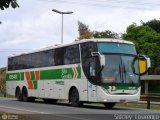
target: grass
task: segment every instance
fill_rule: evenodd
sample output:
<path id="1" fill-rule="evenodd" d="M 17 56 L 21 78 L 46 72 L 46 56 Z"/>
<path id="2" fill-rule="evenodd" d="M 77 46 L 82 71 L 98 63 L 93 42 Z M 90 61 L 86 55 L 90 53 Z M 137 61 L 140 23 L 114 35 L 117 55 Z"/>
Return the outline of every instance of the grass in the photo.
<path id="1" fill-rule="evenodd" d="M 7 94 L 6 95 L 6 97 L 9 98 L 15 98 L 15 96 Z M 0 93 L 0 97 L 5 97 L 5 95 L 2 93 Z"/>
<path id="2" fill-rule="evenodd" d="M 147 104 L 146 103 L 142 104 L 144 103 L 117 103 L 119 104 L 116 104 L 116 106 L 121 107 L 136 108 L 145 109 L 147 109 Z M 152 110 L 160 110 L 160 105 L 152 104 L 150 106 L 151 111 Z"/>

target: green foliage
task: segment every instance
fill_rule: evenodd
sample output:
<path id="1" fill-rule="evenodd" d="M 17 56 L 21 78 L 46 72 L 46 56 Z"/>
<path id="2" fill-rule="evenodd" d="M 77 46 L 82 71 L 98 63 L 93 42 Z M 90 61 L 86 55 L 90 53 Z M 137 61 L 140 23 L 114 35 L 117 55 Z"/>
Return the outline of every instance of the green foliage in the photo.
<path id="1" fill-rule="evenodd" d="M 0 74 L 5 74 L 6 72 L 6 68 L 0 68 Z"/>
<path id="2" fill-rule="evenodd" d="M 93 37 L 93 32 L 90 31 L 89 26 L 88 26 L 83 23 L 79 21 L 78 20 L 78 24 L 79 38 L 78 37 L 79 40 L 84 39 L 89 39 Z"/>
<path id="3" fill-rule="evenodd" d="M 9 8 L 10 4 L 12 7 L 13 8 L 19 7 L 18 3 L 17 5 L 17 0 L 1 0 L 0 3 L 0 9 L 3 10 L 6 8 Z"/>
<path id="4" fill-rule="evenodd" d="M 119 38 L 119 35 L 116 33 L 109 30 L 101 31 L 102 32 L 96 31 L 92 31 L 90 30 L 88 25 L 86 25 L 83 23 L 79 21 L 78 22 L 78 26 L 79 36 L 79 40 L 84 39 L 89 39 L 94 37 L 95 38 Z"/>
<path id="5" fill-rule="evenodd" d="M 93 36 L 95 37 L 93 38 L 119 38 L 119 35 L 116 33 L 109 30 L 106 30 L 101 32 L 95 31 Z"/>
<path id="6" fill-rule="evenodd" d="M 126 40 L 128 40 L 134 42 L 139 53 L 147 55 L 151 58 L 151 63 L 153 68 L 155 68 L 159 66 L 160 64 L 160 33 L 156 32 L 158 31 L 158 29 L 156 30 L 155 31 L 156 27 L 154 29 L 151 27 L 150 26 L 152 25 L 147 25 L 151 23 L 149 22 L 145 22 L 147 23 L 142 23 L 142 25 L 139 25 L 139 26 L 134 23 L 127 27 L 127 29 L 126 33 L 122 34 L 122 38 Z M 157 22 L 158 24 L 160 23 L 158 22 Z M 153 25 L 155 26 L 157 25 Z"/>
<path id="7" fill-rule="evenodd" d="M 142 25 L 148 26 L 155 30 L 156 32 L 160 33 L 160 20 L 152 19 L 154 20 L 151 20 L 145 23 L 146 22 L 142 22 Z"/>

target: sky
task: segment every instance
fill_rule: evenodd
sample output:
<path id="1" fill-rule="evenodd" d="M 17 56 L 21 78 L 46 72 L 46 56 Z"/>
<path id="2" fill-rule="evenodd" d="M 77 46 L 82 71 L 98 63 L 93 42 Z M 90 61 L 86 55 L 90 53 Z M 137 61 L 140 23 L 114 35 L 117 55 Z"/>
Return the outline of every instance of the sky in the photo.
<path id="1" fill-rule="evenodd" d="M 124 33 L 129 25 L 136 22 L 139 26 L 141 20 L 142 21 L 146 22 L 153 19 L 160 19 L 160 0 L 79 0 L 21 0 L 17 0 L 20 7 L 15 9 L 11 8 L 11 7 L 2 11 L 0 9 L 0 20 L 3 24 L 0 24 L 0 68 L 7 66 L 7 57 L 11 55 L 16 54 L 23 53 L 34 49 L 61 43 L 61 15 L 52 11 L 52 9 L 56 9 L 65 12 L 69 11 L 73 11 L 73 14 L 64 15 L 64 31 L 63 36 L 64 44 L 71 43 L 75 41 L 78 37 L 78 20 L 88 25 L 91 30 L 102 31 L 106 30 L 110 30 L 119 33 Z"/>

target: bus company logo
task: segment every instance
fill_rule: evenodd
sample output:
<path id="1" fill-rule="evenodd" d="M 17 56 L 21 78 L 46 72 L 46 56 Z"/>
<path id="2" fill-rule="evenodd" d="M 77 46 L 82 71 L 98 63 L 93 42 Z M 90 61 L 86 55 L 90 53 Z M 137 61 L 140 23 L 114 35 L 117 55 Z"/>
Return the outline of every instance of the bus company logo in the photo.
<path id="1" fill-rule="evenodd" d="M 76 68 L 72 68 L 71 70 L 73 71 L 71 73 L 70 69 L 62 69 L 62 73 L 60 74 L 62 75 L 61 78 L 64 79 L 76 79 L 78 77 L 78 73 Z"/>
<path id="2" fill-rule="evenodd" d="M 67 70 L 66 69 L 62 69 L 62 75 L 63 75 L 67 74 Z"/>
<path id="3" fill-rule="evenodd" d="M 8 118 L 7 114 L 4 114 L 0 117 L 2 117 L 2 120 L 7 120 Z"/>

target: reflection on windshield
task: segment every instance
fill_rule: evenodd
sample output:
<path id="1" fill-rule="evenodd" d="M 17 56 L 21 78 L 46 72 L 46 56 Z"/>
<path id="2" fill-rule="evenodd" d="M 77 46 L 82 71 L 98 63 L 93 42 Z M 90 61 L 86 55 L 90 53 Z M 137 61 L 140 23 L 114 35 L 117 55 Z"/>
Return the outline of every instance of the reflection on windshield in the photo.
<path id="1" fill-rule="evenodd" d="M 133 84 L 139 83 L 139 76 L 134 74 L 133 71 L 132 65 L 134 58 L 135 57 L 129 56 L 121 56 L 122 63 L 123 67 L 122 65 L 124 72 L 124 77 L 125 83 L 135 83 Z M 134 65 L 135 70 L 138 71 L 139 70 L 138 67 L 138 63 L 136 60 L 136 63 Z"/>
<path id="2" fill-rule="evenodd" d="M 134 57 L 135 56 L 130 56 L 114 55 L 105 55 L 105 64 L 104 68 L 102 72 L 102 79 L 103 83 L 109 83 L 126 84 L 139 84 L 139 76 L 134 74 L 133 72 L 132 65 L 131 65 L 133 61 Z M 138 69 L 138 63 L 137 61 L 134 65 L 136 72 Z"/>

